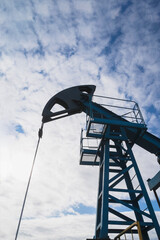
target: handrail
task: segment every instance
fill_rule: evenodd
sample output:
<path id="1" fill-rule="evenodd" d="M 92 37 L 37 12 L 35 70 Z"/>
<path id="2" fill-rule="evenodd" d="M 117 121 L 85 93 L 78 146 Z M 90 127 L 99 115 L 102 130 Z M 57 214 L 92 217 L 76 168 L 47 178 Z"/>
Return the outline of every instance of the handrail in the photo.
<path id="1" fill-rule="evenodd" d="M 97 95 L 93 95 L 93 99 L 99 104 L 103 107 L 106 108 L 107 108 L 112 111 L 112 109 L 114 109 L 114 113 L 117 114 L 123 118 L 128 120 L 130 122 L 134 122 L 145 125 L 145 122 L 143 118 L 142 114 L 138 105 L 135 101 L 124 99 L 110 97 L 106 97 Z M 123 111 L 121 115 L 119 111 L 120 110 L 122 110 Z M 98 99 L 100 99 L 100 103 L 97 102 Z M 92 108 L 92 104 L 91 103 L 90 108 Z M 128 111 L 129 110 L 131 111 Z"/>
<path id="2" fill-rule="evenodd" d="M 137 103 L 135 101 L 131 100 L 118 98 L 110 97 L 103 96 L 94 94 L 93 97 L 95 96 L 96 97 L 104 98 L 108 99 L 117 100 L 128 102 L 130 102 Z"/>
<path id="3" fill-rule="evenodd" d="M 137 226 L 139 238 L 139 240 L 143 240 L 141 229 L 140 224 L 137 220 L 136 222 L 135 222 L 128 227 L 120 233 L 113 239 L 116 240 L 120 240 L 120 236 L 124 235 L 127 231 L 131 229 L 135 226 Z"/>

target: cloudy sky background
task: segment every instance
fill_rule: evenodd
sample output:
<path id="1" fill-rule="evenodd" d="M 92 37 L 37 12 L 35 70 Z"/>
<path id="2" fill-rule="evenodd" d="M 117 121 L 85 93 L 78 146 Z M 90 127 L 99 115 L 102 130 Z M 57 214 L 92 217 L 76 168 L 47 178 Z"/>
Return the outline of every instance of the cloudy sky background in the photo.
<path id="1" fill-rule="evenodd" d="M 132 99 L 138 102 L 140 106 L 149 130 L 154 134 L 160 136 L 159 122 L 160 118 L 160 73 L 159 69 L 160 63 L 160 0 L 154 0 L 115 1 L 109 0 L 29 0 L 25 1 L 13 0 L 0 0 L 0 117 L 0 213 L 0 238 L 6 240 L 14 239 L 27 182 L 37 141 L 37 132 L 41 122 L 41 113 L 45 104 L 54 94 L 68 87 L 84 84 L 96 84 L 96 94 L 107 96 Z M 79 147 L 80 129 L 85 126 L 85 114 L 81 114 L 47 124 L 44 128 L 44 133 L 39 150 L 28 196 L 18 239 L 47 240 L 55 239 L 72 240 L 79 240 L 94 236 L 95 212 L 96 200 L 97 196 L 98 168 L 79 166 Z M 135 153 L 139 167 L 158 216 L 158 208 L 153 195 L 149 190 L 145 180 L 153 177 L 159 169 L 155 156 L 135 146 Z M 157 239 L 153 232 L 152 239 Z"/>

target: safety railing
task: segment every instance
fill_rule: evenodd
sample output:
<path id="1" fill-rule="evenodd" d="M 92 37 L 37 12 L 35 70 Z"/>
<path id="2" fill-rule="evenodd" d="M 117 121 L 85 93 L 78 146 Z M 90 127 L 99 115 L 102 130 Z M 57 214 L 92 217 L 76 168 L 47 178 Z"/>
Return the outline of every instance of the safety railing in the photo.
<path id="1" fill-rule="evenodd" d="M 138 236 L 139 236 L 139 240 L 143 240 L 141 229 L 140 224 L 137 220 L 137 222 L 135 222 L 128 227 L 123 231 L 117 235 L 114 239 L 115 240 L 122 240 L 122 238 L 120 237 L 124 236 L 125 238 L 125 240 L 127 240 L 126 232 L 127 233 L 131 232 L 130 233 L 132 237 L 132 240 L 134 240 L 134 236 L 132 231 L 132 227 L 133 229 L 136 225 L 137 226 Z"/>
<path id="2" fill-rule="evenodd" d="M 135 101 L 122 99 L 110 97 L 106 97 L 97 95 L 94 95 L 92 99 L 92 101 L 97 103 L 111 111 L 115 113 L 126 120 L 133 123 L 144 124 L 145 126 L 145 122 L 144 120 L 140 109 L 138 105 Z M 91 107 L 92 109 L 92 106 Z"/>
<path id="3" fill-rule="evenodd" d="M 83 149 L 97 150 L 99 145 L 100 140 L 95 138 L 86 137 L 86 131 L 83 129 L 81 129 L 80 145 L 80 151 L 81 153 Z"/>
<path id="4" fill-rule="evenodd" d="M 88 137 L 86 137 L 86 132 L 83 128 L 81 131 L 80 146 L 80 164 L 83 165 L 97 165 L 99 162 L 98 149 L 100 141 L 99 139 Z"/>

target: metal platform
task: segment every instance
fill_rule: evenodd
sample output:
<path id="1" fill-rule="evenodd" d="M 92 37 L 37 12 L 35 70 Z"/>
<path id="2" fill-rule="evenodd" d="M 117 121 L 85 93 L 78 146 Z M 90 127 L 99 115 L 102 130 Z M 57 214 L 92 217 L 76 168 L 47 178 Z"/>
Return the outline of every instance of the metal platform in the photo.
<path id="1" fill-rule="evenodd" d="M 102 105 L 98 105 L 98 109 L 96 112 L 95 106 L 98 103 L 90 103 L 90 112 L 86 116 L 86 129 L 81 129 L 80 150 L 80 165 L 86 165 L 99 166 L 100 158 L 101 142 L 102 142 L 108 125 L 111 125 L 114 130 L 115 134 L 112 131 L 112 136 L 110 136 L 112 140 L 120 139 L 119 133 L 117 136 L 117 130 L 119 130 L 119 126 L 127 127 L 127 132 L 128 138 L 132 143 L 132 147 L 138 138 L 138 137 L 143 135 L 146 130 L 146 125 L 139 107 L 137 103 L 133 101 L 107 97 L 103 97 L 94 95 L 94 99 L 98 100 L 103 103 L 100 104 Z M 121 140 L 125 140 L 124 137 L 121 137 Z M 117 116 L 117 113 L 121 113 L 121 115 Z M 115 110 L 112 112 L 108 109 Z M 106 110 L 107 112 L 107 118 L 106 115 Z M 107 107 L 107 110 L 104 108 Z"/>
<path id="2" fill-rule="evenodd" d="M 133 145 L 143 138 L 146 133 L 146 126 L 140 110 L 137 103 L 130 101 L 123 101 L 123 105 L 112 106 L 108 104 L 98 104 L 91 101 L 89 111 L 86 118 L 86 129 L 81 131 L 80 150 L 80 165 L 86 165 L 99 166 L 99 180 L 97 204 L 97 209 L 95 239 L 104 239 L 106 240 L 110 233 L 114 234 L 116 233 L 120 234 L 124 229 L 118 228 L 124 226 L 128 227 L 136 222 L 139 222 L 143 237 L 145 240 L 149 240 L 148 231 L 156 227 L 157 234 L 159 234 L 159 226 L 153 209 L 135 159 L 132 150 Z M 124 213 L 117 210 L 117 205 L 119 205 L 127 211 L 134 211 L 134 217 L 130 218 Z M 115 109 L 118 111 L 124 110 L 121 115 L 109 110 L 108 107 Z M 141 201 L 145 202 L 148 213 L 141 206 Z M 133 107 L 125 107 L 124 103 L 133 104 Z M 138 234 L 137 230 L 133 229 L 133 234 Z M 136 187 L 134 181 L 136 181 L 137 186 Z M 113 100 L 113 98 L 109 98 L 109 100 Z"/>

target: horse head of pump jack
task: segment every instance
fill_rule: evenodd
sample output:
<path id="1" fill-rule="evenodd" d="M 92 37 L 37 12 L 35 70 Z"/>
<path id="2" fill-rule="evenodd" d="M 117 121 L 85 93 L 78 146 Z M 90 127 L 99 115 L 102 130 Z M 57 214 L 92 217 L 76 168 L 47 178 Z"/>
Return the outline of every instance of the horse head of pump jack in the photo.
<path id="1" fill-rule="evenodd" d="M 82 158 L 93 156 L 93 162 L 83 160 L 83 165 L 98 165 L 102 171 L 100 171 L 99 182 L 96 227 L 96 231 L 94 239 L 109 239 L 108 233 L 118 233 L 122 231 L 122 229 L 108 228 L 108 225 L 125 225 L 127 222 L 127 225 L 135 221 L 109 207 L 109 202 L 121 203 L 135 212 L 136 219 L 136 223 L 141 223 L 143 231 L 143 239 L 149 239 L 147 233 L 150 229 L 155 228 L 159 240 L 160 240 L 160 228 L 148 196 L 132 151 L 132 148 L 135 143 L 146 150 L 157 155 L 159 163 L 160 161 L 160 139 L 148 132 L 145 123 L 131 122 L 123 118 L 124 114 L 120 116 L 109 110 L 103 106 L 92 101 L 92 97 L 96 87 L 93 85 L 82 85 L 69 88 L 62 91 L 57 94 L 50 99 L 45 106 L 42 113 L 42 124 L 38 134 L 39 138 L 37 144 L 30 175 L 25 195 L 19 220 L 15 238 L 17 240 L 17 238 L 29 187 L 38 148 L 43 132 L 43 124 L 47 122 L 75 114 L 83 111 L 87 113 L 92 113 L 92 117 L 90 118 L 87 127 L 86 138 L 101 139 L 98 147 L 93 149 L 85 148 L 82 143 L 83 139 L 83 135 L 81 135 L 81 156 L 80 165 L 82 162 Z M 133 167 L 136 175 L 139 182 L 140 190 L 134 189 L 132 183 L 133 177 L 130 178 L 129 171 Z M 130 200 L 119 199 L 108 192 L 114 191 L 119 192 L 129 192 Z M 138 201 L 143 197 L 146 203 L 149 214 L 139 208 L 139 204 Z M 159 172 L 156 176 L 156 185 L 152 186 L 155 181 L 155 176 L 153 179 L 149 180 L 151 188 L 150 189 L 159 187 Z M 108 213 L 109 211 L 124 221 L 108 221 Z M 103 131 L 93 131 L 92 123 L 103 125 Z M 114 187 L 124 179 L 126 182 L 126 189 L 120 189 Z M 150 218 L 153 222 L 144 222 L 141 216 L 142 214 L 145 216 Z M 63 109 L 57 111 L 55 107 L 56 104 L 60 105 Z M 116 174 L 116 175 L 109 177 L 109 171 Z M 96 162 L 97 156 L 99 156 L 99 162 Z M 117 150 L 113 152 L 112 147 Z M 143 118 L 140 114 L 140 119 L 143 120 Z M 110 140 L 112 140 L 112 144 L 109 144 Z M 125 164 L 130 161 L 129 165 Z M 125 146 L 123 146 L 123 142 L 125 142 Z M 134 203 L 133 206 L 130 204 Z M 140 112 L 139 107 L 138 110 Z"/>
<path id="2" fill-rule="evenodd" d="M 79 113 L 83 111 L 83 106 L 82 102 L 85 101 L 89 100 L 92 97 L 95 90 L 96 86 L 92 85 L 80 85 L 82 86 L 77 86 L 66 89 L 60 92 L 55 95 L 48 101 L 43 110 L 42 115 L 42 122 L 44 123 L 58 119 L 64 117 L 74 114 Z M 56 104 L 57 104 L 63 107 L 65 109 L 64 110 L 53 112 L 52 110 Z"/>

